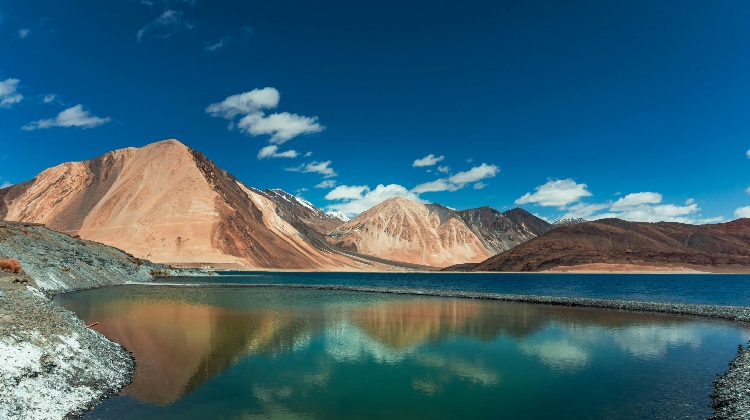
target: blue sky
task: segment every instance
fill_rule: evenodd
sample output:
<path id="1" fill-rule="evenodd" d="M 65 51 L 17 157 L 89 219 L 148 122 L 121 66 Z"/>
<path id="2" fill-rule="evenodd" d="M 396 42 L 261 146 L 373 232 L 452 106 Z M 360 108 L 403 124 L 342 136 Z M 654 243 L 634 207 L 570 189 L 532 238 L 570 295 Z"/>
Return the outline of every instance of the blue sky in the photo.
<path id="1" fill-rule="evenodd" d="M 44 169 L 63 162 L 88 159 L 114 149 L 175 138 L 200 151 L 248 185 L 258 188 L 280 188 L 303 196 L 320 207 L 354 214 L 388 197 L 398 195 L 461 209 L 488 205 L 501 210 L 518 206 L 551 220 L 566 216 L 594 218 L 609 216 L 646 221 L 716 222 L 750 215 L 750 3 L 744 1 L 626 1 L 614 2 L 470 1 L 455 2 L 411 1 L 352 2 L 159 0 L 141 1 L 0 1 L 0 185 L 27 181 Z"/>

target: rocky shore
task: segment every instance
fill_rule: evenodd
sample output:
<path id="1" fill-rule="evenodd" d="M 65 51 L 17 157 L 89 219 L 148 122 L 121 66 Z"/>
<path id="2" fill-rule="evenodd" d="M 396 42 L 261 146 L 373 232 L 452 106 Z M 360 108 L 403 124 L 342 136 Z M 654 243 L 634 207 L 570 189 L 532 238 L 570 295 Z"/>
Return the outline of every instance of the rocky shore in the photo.
<path id="1" fill-rule="evenodd" d="M 713 402 L 712 403 L 715 413 L 711 420 L 734 419 L 746 419 L 750 418 L 750 346 L 746 347 L 739 345 L 737 357 L 729 363 L 729 369 L 713 383 L 715 391 L 711 396 Z"/>
<path id="2" fill-rule="evenodd" d="M 183 275 L 205 275 L 199 270 L 178 270 L 135 258 L 117 249 L 56 232 L 39 225 L 0 221 L 0 259 L 12 258 L 21 262 L 21 273 L 0 272 L 0 418 L 48 419 L 80 416 L 89 411 L 108 395 L 115 393 L 130 382 L 135 364 L 133 358 L 124 348 L 84 325 L 73 313 L 52 303 L 50 297 L 58 293 L 126 283 L 132 281 L 149 282 L 156 276 Z"/>

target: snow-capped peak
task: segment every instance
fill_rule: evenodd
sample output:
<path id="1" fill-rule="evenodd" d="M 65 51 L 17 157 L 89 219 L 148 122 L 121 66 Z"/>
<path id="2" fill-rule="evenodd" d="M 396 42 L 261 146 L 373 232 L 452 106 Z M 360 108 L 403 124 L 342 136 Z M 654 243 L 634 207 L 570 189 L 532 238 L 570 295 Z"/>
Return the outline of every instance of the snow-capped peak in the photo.
<path id="1" fill-rule="evenodd" d="M 553 225 L 562 226 L 587 222 L 587 220 L 582 218 L 563 218 L 553 223 Z"/>
<path id="2" fill-rule="evenodd" d="M 330 211 L 325 214 L 333 218 L 334 218 L 347 222 L 351 220 L 343 213 L 339 211 Z"/>

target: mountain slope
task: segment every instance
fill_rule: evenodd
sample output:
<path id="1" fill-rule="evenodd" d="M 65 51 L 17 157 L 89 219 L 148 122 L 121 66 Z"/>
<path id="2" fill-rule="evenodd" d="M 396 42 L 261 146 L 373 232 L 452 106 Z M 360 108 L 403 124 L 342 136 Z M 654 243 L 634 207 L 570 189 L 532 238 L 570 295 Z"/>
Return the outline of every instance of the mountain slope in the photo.
<path id="1" fill-rule="evenodd" d="M 514 208 L 503 213 L 503 215 L 509 219 L 523 230 L 535 236 L 539 236 L 547 232 L 553 228 L 551 224 L 521 208 Z"/>
<path id="2" fill-rule="evenodd" d="M 288 193 L 280 189 L 266 189 L 261 192 L 274 201 L 278 206 L 283 208 L 297 217 L 305 224 L 320 234 L 324 234 L 339 226 L 344 222 L 338 217 L 332 216 L 324 212 L 308 201 Z"/>
<path id="3" fill-rule="evenodd" d="M 368 210 L 329 233 L 328 240 L 342 249 L 408 263 L 442 267 L 463 263 L 478 262 L 534 237 L 534 233 L 520 226 L 498 211 L 489 207 L 458 211 L 434 204 L 420 204 L 401 198 L 391 198 Z"/>
<path id="4" fill-rule="evenodd" d="M 714 269 L 737 267 L 750 267 L 750 219 L 741 219 L 726 223 L 711 225 L 691 225 L 665 222 L 657 223 L 628 222 L 617 219 L 606 219 L 593 222 L 588 222 L 558 227 L 539 237 L 485 261 L 473 268 L 473 271 L 539 271 L 561 266 L 576 266 L 586 264 L 643 264 L 657 266 L 701 266 Z"/>
<path id="5" fill-rule="evenodd" d="M 230 264 L 263 268 L 326 269 L 366 267 L 361 262 L 333 251 L 322 238 L 312 238 L 307 234 L 305 225 L 293 214 L 284 210 L 265 194 L 247 187 L 198 152 L 175 140 L 168 140 L 137 148 L 129 148 L 113 151 L 88 161 L 65 163 L 46 170 L 30 181 L 0 190 L 0 218 L 13 221 L 42 223 L 53 229 L 120 248 L 138 256 L 165 263 L 187 263 Z"/>
<path id="6" fill-rule="evenodd" d="M 491 207 L 484 206 L 479 208 L 459 211 L 456 212 L 484 244 L 485 248 L 498 253 L 510 249 L 535 237 L 541 232 L 545 232 L 544 227 L 545 222 L 521 209 L 514 209 L 513 214 L 519 222 L 515 221 Z"/>
<path id="7" fill-rule="evenodd" d="M 329 242 L 343 249 L 387 259 L 409 263 L 441 267 L 461 262 L 475 262 L 482 261 L 495 253 L 486 249 L 482 242 L 462 220 L 451 210 L 441 206 L 420 204 L 401 198 L 391 198 L 362 213 L 354 219 L 340 226 L 329 234 Z"/>

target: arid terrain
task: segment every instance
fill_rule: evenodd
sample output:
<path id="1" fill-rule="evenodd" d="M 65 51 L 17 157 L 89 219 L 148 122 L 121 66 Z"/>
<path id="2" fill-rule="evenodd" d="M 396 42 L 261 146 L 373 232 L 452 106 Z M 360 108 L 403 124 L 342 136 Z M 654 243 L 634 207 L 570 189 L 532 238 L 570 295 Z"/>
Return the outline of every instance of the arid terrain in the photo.
<path id="1" fill-rule="evenodd" d="M 750 264 L 750 219 L 739 219 L 731 222 L 709 225 L 692 225 L 664 222 L 656 223 L 629 222 L 616 219 L 605 219 L 594 222 L 588 222 L 558 227 L 541 236 L 470 268 L 473 271 L 543 271 L 547 270 L 564 271 L 624 271 L 628 272 L 639 271 L 647 272 L 680 271 L 749 272 Z"/>

